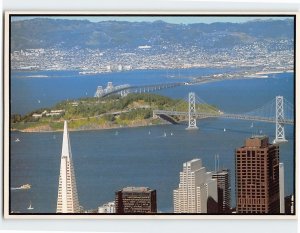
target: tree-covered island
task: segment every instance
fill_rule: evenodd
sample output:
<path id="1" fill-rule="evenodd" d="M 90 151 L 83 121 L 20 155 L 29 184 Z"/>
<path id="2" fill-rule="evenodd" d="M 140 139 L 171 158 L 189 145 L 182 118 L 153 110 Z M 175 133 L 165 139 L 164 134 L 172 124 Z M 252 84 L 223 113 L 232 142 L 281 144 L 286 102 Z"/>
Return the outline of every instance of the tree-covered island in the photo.
<path id="1" fill-rule="evenodd" d="M 166 123 L 161 118 L 153 117 L 153 110 L 167 110 L 188 111 L 188 103 L 181 100 L 172 99 L 164 96 L 153 94 L 130 94 L 125 97 L 121 97 L 116 95 L 104 98 L 83 98 L 75 100 L 69 100 L 63 101 L 50 108 L 42 108 L 24 115 L 16 114 L 11 115 L 11 130 L 27 132 L 36 132 L 59 131 L 63 130 L 63 120 L 69 120 L 69 130 L 91 130 L 115 128 L 128 127 L 134 127 L 152 125 Z M 215 106 L 202 104 L 197 106 L 201 108 L 201 111 L 215 113 L 219 111 Z M 182 118 L 176 118 L 177 121 L 183 121 L 188 119 Z"/>

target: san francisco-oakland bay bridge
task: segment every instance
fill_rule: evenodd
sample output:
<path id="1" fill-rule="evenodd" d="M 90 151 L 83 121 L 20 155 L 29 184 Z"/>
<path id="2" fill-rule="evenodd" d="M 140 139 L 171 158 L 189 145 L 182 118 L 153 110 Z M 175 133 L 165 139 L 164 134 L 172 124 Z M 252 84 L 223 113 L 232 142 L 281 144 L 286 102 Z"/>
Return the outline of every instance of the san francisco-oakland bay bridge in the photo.
<path id="1" fill-rule="evenodd" d="M 198 129 L 197 124 L 197 119 L 210 118 L 221 118 L 241 120 L 266 122 L 271 123 L 275 123 L 276 129 L 274 143 L 278 143 L 287 142 L 285 135 L 284 125 L 294 125 L 294 105 L 292 104 L 282 96 L 278 96 L 254 110 L 243 113 L 229 113 L 218 110 L 197 96 L 194 92 L 190 92 L 187 99 L 181 101 L 188 102 L 188 110 L 176 109 L 175 105 L 172 110 L 153 110 L 153 116 L 162 118 L 162 119 L 174 124 L 178 123 L 174 117 L 182 117 L 188 119 L 188 130 L 194 130 Z M 110 81 L 105 89 L 99 86 L 94 96 L 97 97 L 104 97 L 115 94 L 120 94 L 121 96 L 125 96 L 130 93 L 142 93 L 151 92 L 167 88 L 172 88 L 184 85 L 193 85 L 215 81 L 211 79 L 203 79 L 191 82 L 183 82 L 159 84 L 140 86 L 131 86 L 127 84 L 114 87 Z"/>
<path id="2" fill-rule="evenodd" d="M 241 120 L 267 122 L 276 124 L 276 135 L 274 143 L 286 142 L 284 126 L 285 124 L 294 125 L 294 106 L 290 103 L 282 96 L 278 96 L 269 102 L 258 108 L 254 110 L 244 113 L 239 114 L 233 113 L 229 113 L 223 112 L 219 110 L 218 111 L 203 100 L 198 97 L 194 92 L 190 92 L 188 98 L 188 111 L 176 111 L 176 106 L 174 106 L 174 110 L 154 110 L 152 115 L 160 117 L 172 123 L 176 123 L 174 116 L 188 117 L 188 125 L 187 130 L 193 130 L 198 129 L 197 124 L 197 119 L 206 118 L 221 118 Z M 205 106 L 205 110 L 203 111 L 200 106 Z"/>

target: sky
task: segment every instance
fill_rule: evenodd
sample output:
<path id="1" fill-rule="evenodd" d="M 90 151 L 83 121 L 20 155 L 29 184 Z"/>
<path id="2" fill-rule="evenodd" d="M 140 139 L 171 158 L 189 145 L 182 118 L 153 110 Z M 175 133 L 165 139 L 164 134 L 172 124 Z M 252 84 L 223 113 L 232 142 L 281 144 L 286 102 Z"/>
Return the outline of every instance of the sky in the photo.
<path id="1" fill-rule="evenodd" d="M 262 17 L 232 17 L 228 16 L 224 17 L 224 16 L 213 17 L 203 16 L 193 17 L 193 16 L 167 17 L 166 16 L 162 17 L 145 16 L 141 17 L 131 16 L 132 17 L 125 16 L 121 17 L 121 16 L 114 17 L 108 16 L 101 16 L 103 17 L 95 16 L 59 16 L 61 17 L 53 16 L 41 16 L 38 18 L 44 18 L 63 19 L 84 20 L 88 20 L 92 22 L 109 21 L 109 20 L 116 21 L 142 22 L 152 22 L 157 20 L 161 20 L 170 23 L 181 24 L 204 23 L 224 22 L 241 23 L 249 21 L 258 20 L 268 20 L 273 19 L 283 20 L 288 18 L 292 19 L 294 17 L 268 17 L 270 16 Z M 28 19 L 37 18 L 37 17 L 12 16 L 12 21 L 24 20 Z"/>

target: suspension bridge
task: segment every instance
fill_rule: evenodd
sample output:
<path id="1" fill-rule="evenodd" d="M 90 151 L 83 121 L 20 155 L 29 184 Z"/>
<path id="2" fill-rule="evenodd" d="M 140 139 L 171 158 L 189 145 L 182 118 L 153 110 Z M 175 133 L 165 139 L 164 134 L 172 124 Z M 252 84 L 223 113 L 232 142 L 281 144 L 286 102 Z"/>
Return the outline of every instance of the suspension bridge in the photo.
<path id="1" fill-rule="evenodd" d="M 284 126 L 285 124 L 294 125 L 294 108 L 293 104 L 289 103 L 283 96 L 276 96 L 276 98 L 256 109 L 242 114 L 228 113 L 223 112 L 214 108 L 198 97 L 196 95 L 194 92 L 190 92 L 187 100 L 188 104 L 188 111 L 176 111 L 176 106 L 174 106 L 173 110 L 153 110 L 153 116 L 157 116 L 172 123 L 176 123 L 175 116 L 188 118 L 188 125 L 187 130 L 193 130 L 198 129 L 197 124 L 197 119 L 206 118 L 221 118 L 242 120 L 267 122 L 276 124 L 276 135 L 274 143 L 286 142 Z M 205 109 L 202 107 L 205 106 Z"/>

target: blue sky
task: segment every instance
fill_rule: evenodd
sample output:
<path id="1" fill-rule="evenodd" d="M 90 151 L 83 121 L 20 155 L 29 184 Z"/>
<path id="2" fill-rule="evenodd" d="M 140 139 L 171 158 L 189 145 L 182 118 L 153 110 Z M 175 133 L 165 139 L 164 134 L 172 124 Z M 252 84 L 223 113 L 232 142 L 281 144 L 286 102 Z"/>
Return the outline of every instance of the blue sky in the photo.
<path id="1" fill-rule="evenodd" d="M 122 21 L 137 22 L 152 22 L 158 20 L 162 20 L 169 23 L 183 24 L 200 23 L 205 23 L 224 22 L 241 23 L 254 20 L 261 20 L 276 19 L 283 20 L 289 18 L 293 19 L 291 17 L 249 17 L 209 17 L 205 16 L 199 17 L 188 17 L 184 16 L 178 17 L 155 17 L 151 16 L 145 17 L 146 16 L 140 17 L 125 17 L 127 16 L 121 17 L 113 17 L 107 16 L 103 17 L 93 16 L 95 17 L 87 16 L 63 16 L 59 17 L 49 16 L 42 16 L 39 18 L 46 18 L 63 19 L 84 20 L 88 20 L 92 22 L 96 22 L 112 20 Z M 13 16 L 12 21 L 22 20 L 36 18 L 38 17 L 36 17 Z"/>

